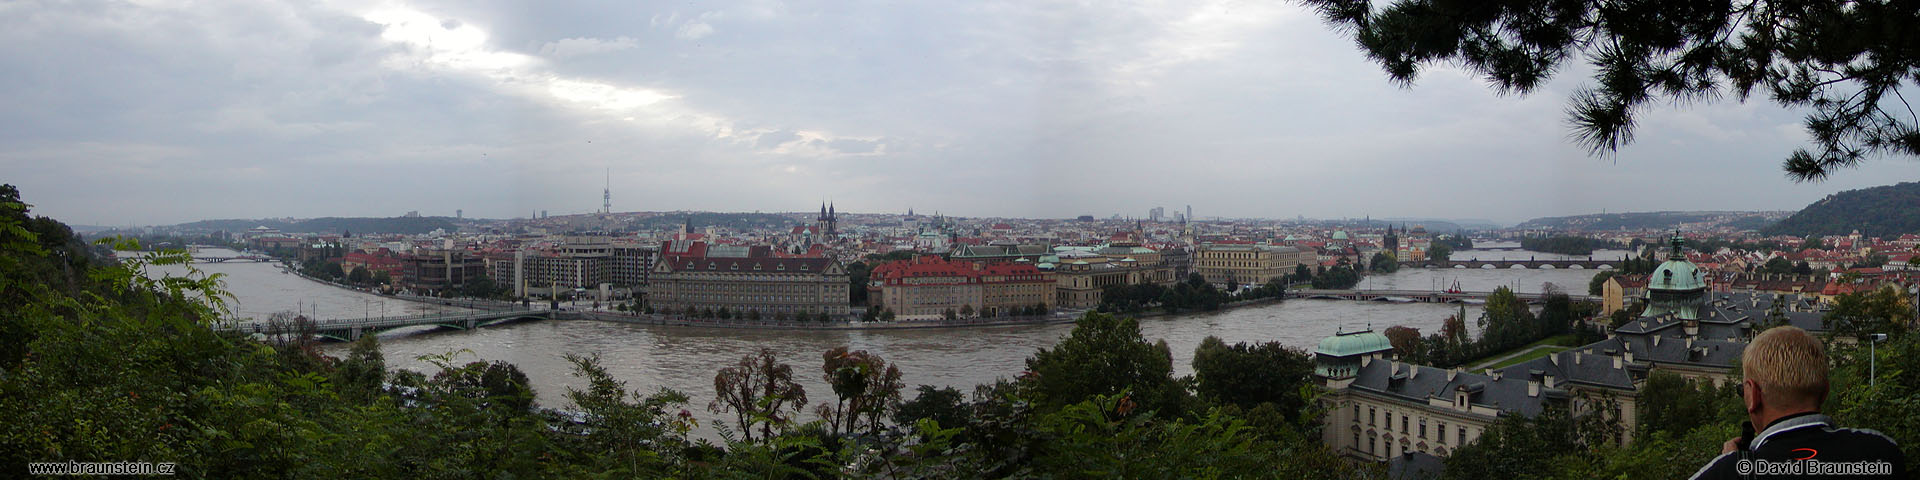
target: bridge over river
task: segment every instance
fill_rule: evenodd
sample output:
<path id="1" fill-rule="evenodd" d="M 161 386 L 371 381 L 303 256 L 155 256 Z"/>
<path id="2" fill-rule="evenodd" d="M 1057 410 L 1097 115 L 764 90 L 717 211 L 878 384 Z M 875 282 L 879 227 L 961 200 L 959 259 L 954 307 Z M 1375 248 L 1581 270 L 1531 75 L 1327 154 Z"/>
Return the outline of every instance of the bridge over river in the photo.
<path id="1" fill-rule="evenodd" d="M 1494 292 L 1458 292 L 1419 290 L 1340 290 L 1303 289 L 1287 291 L 1288 298 L 1351 300 L 1360 301 L 1444 303 L 1476 303 L 1483 302 Z M 1530 304 L 1539 304 L 1545 301 L 1546 295 L 1538 293 L 1515 293 L 1516 296 Z M 1597 302 L 1601 300 L 1599 296 L 1569 294 L 1569 298 L 1575 301 L 1584 301 Z"/>
<path id="2" fill-rule="evenodd" d="M 1401 267 L 1413 266 L 1423 268 L 1485 269 L 1525 268 L 1532 269 L 1618 269 L 1619 260 L 1596 260 L 1589 256 L 1587 259 L 1546 260 L 1531 258 L 1520 260 L 1480 260 L 1476 259 L 1462 260 L 1436 261 L 1402 262 Z"/>
<path id="3" fill-rule="evenodd" d="M 193 263 L 216 263 L 239 262 L 274 262 L 278 260 L 269 256 L 257 255 L 244 255 L 240 256 L 195 256 L 191 259 Z"/>
<path id="4" fill-rule="evenodd" d="M 363 336 L 401 328 L 429 326 L 460 330 L 470 330 L 487 326 L 532 319 L 574 319 L 578 314 L 564 310 L 513 309 L 509 310 L 470 312 L 460 312 L 432 315 L 396 316 L 355 319 L 338 319 L 314 321 L 311 325 L 311 330 L 316 337 L 327 340 L 351 342 Z M 263 322 L 248 323 L 224 323 L 213 328 L 217 331 L 228 332 L 274 334 L 276 328 L 293 328 L 267 324 Z"/>

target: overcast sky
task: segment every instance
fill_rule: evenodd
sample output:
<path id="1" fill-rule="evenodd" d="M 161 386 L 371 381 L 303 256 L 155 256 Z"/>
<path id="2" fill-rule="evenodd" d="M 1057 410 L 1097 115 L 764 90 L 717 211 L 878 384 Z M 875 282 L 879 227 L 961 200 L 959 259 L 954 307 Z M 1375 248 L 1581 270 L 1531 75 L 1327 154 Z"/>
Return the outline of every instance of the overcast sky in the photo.
<path id="1" fill-rule="evenodd" d="M 1664 107 L 1643 116 L 1636 142 L 1613 159 L 1593 158 L 1569 141 L 1563 113 L 1568 93 L 1587 81 L 1579 67 L 1530 97 L 1499 96 L 1459 69 L 1432 68 L 1410 89 L 1394 85 L 1345 39 L 1298 6 L 1283 2 L 762 2 L 288 1 L 13 1 L 0 6 L 0 182 L 17 184 L 37 213 L 77 224 L 167 224 L 209 218 L 442 215 L 496 218 L 597 211 L 609 169 L 615 210 L 796 211 L 830 197 L 843 212 L 939 211 L 966 216 L 1143 215 L 1152 206 L 1193 207 L 1198 216 L 1487 218 L 1508 223 L 1546 215 L 1684 209 L 1795 209 L 1835 191 L 1915 180 L 1920 162 L 1884 158 L 1817 184 L 1793 184 L 1778 162 L 1805 139 L 1798 113 L 1761 102 Z"/>

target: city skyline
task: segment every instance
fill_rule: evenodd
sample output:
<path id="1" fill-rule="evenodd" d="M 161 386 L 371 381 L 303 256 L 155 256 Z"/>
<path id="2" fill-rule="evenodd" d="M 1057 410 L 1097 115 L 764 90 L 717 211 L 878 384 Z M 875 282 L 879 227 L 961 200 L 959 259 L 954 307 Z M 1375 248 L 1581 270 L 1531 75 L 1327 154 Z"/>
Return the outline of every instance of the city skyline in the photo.
<path id="1" fill-rule="evenodd" d="M 1509 224 L 1539 216 L 1658 210 L 1794 210 L 1834 192 L 1911 180 L 1917 163 L 1905 158 L 1880 158 L 1821 183 L 1794 184 L 1779 171 L 1778 161 L 1805 141 L 1799 113 L 1759 101 L 1657 107 L 1642 117 L 1637 141 L 1612 158 L 1595 158 L 1568 141 L 1563 112 L 1567 96 L 1590 76 L 1578 65 L 1528 97 L 1502 96 L 1456 68 L 1433 68 L 1409 89 L 1395 85 L 1346 39 L 1295 4 L 1175 3 L 1105 7 L 992 3 L 900 6 L 763 2 L 721 5 L 544 5 L 538 10 L 463 2 L 258 2 L 242 7 L 153 3 L 120 6 L 15 4 L 0 8 L 0 67 L 25 74 L 0 78 L 14 105 L 0 113 L 0 162 L 39 213 L 82 225 L 160 225 L 219 218 L 393 216 L 412 210 L 506 219 L 537 211 L 589 213 L 611 203 L 611 211 L 749 211 L 803 207 L 801 200 L 829 196 L 856 211 L 887 212 L 917 205 L 980 217 L 1142 216 L 1152 207 L 1194 204 L 1204 218 L 1383 217 L 1482 218 Z"/>

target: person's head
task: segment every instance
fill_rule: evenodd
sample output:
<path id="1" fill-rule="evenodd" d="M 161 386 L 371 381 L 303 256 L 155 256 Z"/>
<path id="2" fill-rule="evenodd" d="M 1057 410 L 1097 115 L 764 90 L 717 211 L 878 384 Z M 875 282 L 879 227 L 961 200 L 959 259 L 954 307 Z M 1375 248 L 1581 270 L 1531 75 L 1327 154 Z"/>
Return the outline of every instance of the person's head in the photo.
<path id="1" fill-rule="evenodd" d="M 1745 379 L 1740 387 L 1750 417 L 1756 428 L 1764 428 L 1772 419 L 1789 414 L 1820 409 L 1828 393 L 1828 365 L 1822 342 L 1802 329 L 1790 326 L 1781 326 L 1764 331 L 1747 346 L 1742 356 L 1742 369 Z"/>

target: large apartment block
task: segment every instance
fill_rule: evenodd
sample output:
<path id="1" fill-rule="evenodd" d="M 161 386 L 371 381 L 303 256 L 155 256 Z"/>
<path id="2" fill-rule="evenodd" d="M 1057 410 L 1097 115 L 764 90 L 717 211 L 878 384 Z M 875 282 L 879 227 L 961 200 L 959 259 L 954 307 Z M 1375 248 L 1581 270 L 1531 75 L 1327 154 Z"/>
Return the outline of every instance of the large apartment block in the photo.
<path id="1" fill-rule="evenodd" d="M 1242 284 L 1263 283 L 1293 273 L 1297 265 L 1318 265 L 1317 252 L 1286 246 L 1245 243 L 1206 243 L 1199 246 L 1192 256 L 1193 268 L 1210 283 L 1223 285 L 1233 281 Z"/>
<path id="2" fill-rule="evenodd" d="M 654 265 L 646 295 L 647 303 L 660 311 L 674 312 L 688 309 L 727 309 L 737 312 L 757 312 L 761 315 L 824 314 L 839 317 L 849 314 L 850 289 L 847 271 L 837 260 L 817 257 L 774 257 L 763 247 L 747 257 L 681 256 L 664 256 Z"/>
<path id="3" fill-rule="evenodd" d="M 878 298 L 869 300 L 896 314 L 897 320 L 940 319 L 950 313 L 970 312 L 972 316 L 989 317 L 1011 315 L 1024 308 L 1039 306 L 1050 309 L 1055 301 L 1055 281 L 1046 273 L 1026 262 L 984 262 L 948 261 L 937 256 L 927 255 L 877 266 L 870 274 L 871 282 L 877 288 Z"/>

